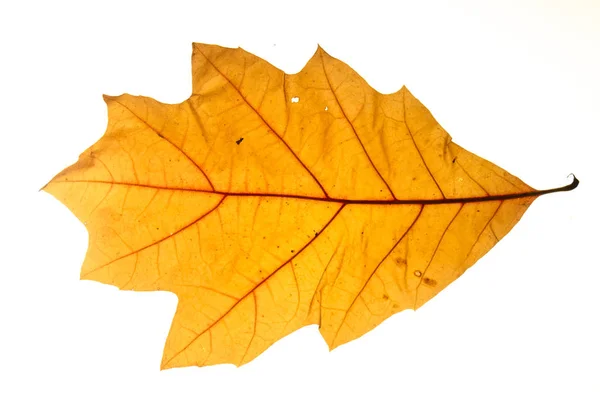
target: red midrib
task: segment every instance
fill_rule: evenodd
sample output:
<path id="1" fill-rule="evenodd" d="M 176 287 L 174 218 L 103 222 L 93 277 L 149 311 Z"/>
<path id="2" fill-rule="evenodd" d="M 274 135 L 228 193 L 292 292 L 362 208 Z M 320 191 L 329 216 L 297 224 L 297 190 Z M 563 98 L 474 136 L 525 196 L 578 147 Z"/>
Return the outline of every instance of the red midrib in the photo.
<path id="1" fill-rule="evenodd" d="M 535 190 L 523 192 L 500 194 L 485 196 L 464 197 L 437 199 L 396 199 L 392 200 L 362 199 L 349 199 L 325 197 L 316 197 L 304 195 L 252 192 L 230 192 L 215 190 L 214 191 L 188 188 L 177 188 L 143 184 L 123 182 L 119 182 L 84 180 L 68 180 L 51 182 L 56 184 L 63 183 L 87 183 L 119 185 L 164 190 L 186 191 L 210 194 L 214 194 L 232 197 L 265 197 L 307 200 L 348 205 L 353 204 L 376 205 L 400 205 L 404 204 L 413 205 L 449 204 L 497 201 L 531 197 L 535 197 L 555 192 L 568 191 L 575 189 L 579 183 L 578 179 L 574 177 L 573 182 L 565 186 L 543 190 Z"/>

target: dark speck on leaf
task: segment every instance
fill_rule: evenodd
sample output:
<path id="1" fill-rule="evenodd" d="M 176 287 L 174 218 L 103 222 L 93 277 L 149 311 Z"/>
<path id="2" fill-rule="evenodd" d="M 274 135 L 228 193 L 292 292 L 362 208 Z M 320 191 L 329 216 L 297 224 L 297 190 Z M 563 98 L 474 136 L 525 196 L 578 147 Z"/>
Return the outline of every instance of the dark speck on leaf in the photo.
<path id="1" fill-rule="evenodd" d="M 457 158 L 458 157 L 454 157 L 454 159 L 452 161 L 453 165 L 454 164 Z"/>
<path id="2" fill-rule="evenodd" d="M 236 139 L 236 144 L 238 145 L 242 144 L 241 143 L 244 139 L 245 138 L 241 138 L 237 140 Z"/>
<path id="3" fill-rule="evenodd" d="M 436 280 L 425 277 L 424 279 L 423 277 L 423 282 L 425 285 L 432 286 L 432 287 L 437 285 L 437 281 Z"/>

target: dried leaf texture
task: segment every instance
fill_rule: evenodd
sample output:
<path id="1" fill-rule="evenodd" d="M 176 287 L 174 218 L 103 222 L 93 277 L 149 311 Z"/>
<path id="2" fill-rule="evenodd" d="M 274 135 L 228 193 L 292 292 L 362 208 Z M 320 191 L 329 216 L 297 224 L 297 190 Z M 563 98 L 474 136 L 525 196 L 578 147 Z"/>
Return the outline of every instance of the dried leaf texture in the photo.
<path id="1" fill-rule="evenodd" d="M 164 351 L 162 368 L 224 363 L 243 364 L 249 362 L 279 339 L 305 325 L 316 324 L 331 349 L 363 335 L 396 312 L 420 307 L 463 273 L 508 233 L 540 192 L 495 165 L 459 147 L 419 101 L 406 88 L 385 96 L 373 90 L 355 71 L 319 48 L 300 73 L 289 75 L 244 50 L 195 43 L 193 50 L 193 95 L 181 104 L 162 104 L 150 98 L 130 96 L 105 97 L 110 118 L 105 136 L 81 155 L 77 163 L 61 172 L 44 188 L 70 208 L 89 230 L 89 246 L 80 277 L 113 285 L 125 290 L 166 290 L 177 294 L 179 303 Z"/>

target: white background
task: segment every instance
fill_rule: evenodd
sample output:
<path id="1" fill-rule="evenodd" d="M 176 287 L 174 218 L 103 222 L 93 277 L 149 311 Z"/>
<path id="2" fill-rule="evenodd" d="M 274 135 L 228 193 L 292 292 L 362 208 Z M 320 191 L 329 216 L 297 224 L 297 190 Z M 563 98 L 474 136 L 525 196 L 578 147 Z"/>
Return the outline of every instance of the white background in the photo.
<path id="1" fill-rule="evenodd" d="M 599 230 L 600 2 L 596 0 L 516 1 L 408 1 L 382 2 L 256 1 L 134 2 L 105 0 L 96 2 L 32 1 L 1 2 L 0 19 L 0 398 L 7 399 L 273 399 L 364 399 L 368 398 L 437 399 L 600 399 L 600 293 Z M 361 338 L 329 353 L 315 326 L 307 327 L 281 340 L 255 360 L 239 369 L 230 365 L 159 371 L 162 349 L 176 305 L 174 294 L 121 292 L 110 286 L 78 279 L 87 244 L 87 231 L 63 205 L 38 189 L 102 135 L 106 125 L 106 109 L 101 94 L 137 93 L 170 103 L 181 102 L 191 94 L 190 59 L 193 41 L 245 48 L 290 73 L 299 71 L 319 45 L 357 70 L 374 88 L 389 94 L 404 85 L 429 108 L 458 144 L 492 161 L 539 189 L 565 185 L 572 171 L 582 182 L 574 192 L 549 195 L 536 201 L 513 231 L 472 269 L 417 312 L 400 313 Z"/>

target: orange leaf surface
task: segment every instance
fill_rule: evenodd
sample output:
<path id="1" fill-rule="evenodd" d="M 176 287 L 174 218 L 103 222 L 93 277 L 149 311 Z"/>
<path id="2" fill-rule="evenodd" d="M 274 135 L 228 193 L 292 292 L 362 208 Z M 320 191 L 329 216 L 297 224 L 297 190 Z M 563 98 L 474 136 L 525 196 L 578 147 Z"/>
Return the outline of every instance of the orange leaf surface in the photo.
<path id="1" fill-rule="evenodd" d="M 110 116 L 105 136 L 81 155 L 78 162 L 58 174 L 44 189 L 68 206 L 89 230 L 89 246 L 80 277 L 113 285 L 125 290 L 174 292 L 180 299 L 163 354 L 162 368 L 224 363 L 243 364 L 255 358 L 277 340 L 303 326 L 315 323 L 331 349 L 363 335 L 396 312 L 420 307 L 468 269 L 510 231 L 534 199 L 543 194 L 574 189 L 578 184 L 538 192 L 507 172 L 456 145 L 428 111 L 406 88 L 385 96 L 373 90 L 353 69 L 319 49 L 299 74 L 289 75 L 246 51 L 194 43 L 193 58 L 193 94 L 181 104 L 162 104 L 150 98 L 125 95 L 105 98 Z"/>

